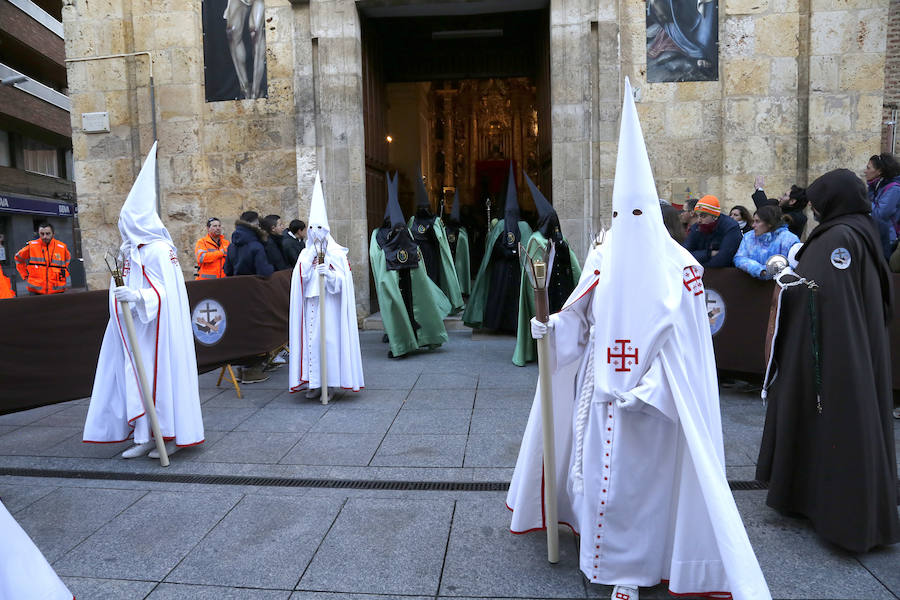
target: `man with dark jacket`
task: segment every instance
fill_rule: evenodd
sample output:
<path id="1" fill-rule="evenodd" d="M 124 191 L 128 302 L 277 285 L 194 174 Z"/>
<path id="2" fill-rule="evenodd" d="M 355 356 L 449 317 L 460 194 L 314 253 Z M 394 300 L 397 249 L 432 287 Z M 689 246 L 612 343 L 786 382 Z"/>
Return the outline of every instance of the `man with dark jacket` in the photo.
<path id="1" fill-rule="evenodd" d="M 786 223 L 790 232 L 795 234 L 798 238 L 802 238 L 807 222 L 807 217 L 805 210 L 808 201 L 805 188 L 794 185 L 778 199 L 768 198 L 763 188 L 764 180 L 762 176 L 757 176 L 755 184 L 756 189 L 751 196 L 757 209 L 767 204 L 778 205 L 781 209 Z"/>
<path id="2" fill-rule="evenodd" d="M 301 252 L 305 247 L 305 234 L 306 226 L 304 222 L 295 218 L 290 223 L 288 229 L 284 232 L 282 240 L 282 249 L 285 260 L 289 268 L 293 268 Z"/>
<path id="3" fill-rule="evenodd" d="M 282 224 L 280 216 L 276 215 L 266 215 L 260 222 L 260 226 L 269 238 L 263 243 L 268 260 L 273 266 L 276 271 L 288 269 L 293 266 L 286 263 L 284 257 L 282 249 L 283 233 L 285 228 Z"/>
<path id="4" fill-rule="evenodd" d="M 698 218 L 698 222 L 691 226 L 686 239 L 684 245 L 703 267 L 725 267 L 732 266 L 734 257 L 740 245 L 742 238 L 741 228 L 734 219 L 721 213 L 719 200 L 715 196 L 706 195 L 697 202 L 694 211 Z"/>
<path id="5" fill-rule="evenodd" d="M 226 276 L 241 275 L 260 275 L 266 277 L 270 276 L 274 271 L 273 265 L 267 260 L 265 249 L 263 244 L 268 236 L 259 226 L 259 217 L 256 211 L 245 211 L 236 222 L 231 244 L 228 248 L 224 269 Z"/>

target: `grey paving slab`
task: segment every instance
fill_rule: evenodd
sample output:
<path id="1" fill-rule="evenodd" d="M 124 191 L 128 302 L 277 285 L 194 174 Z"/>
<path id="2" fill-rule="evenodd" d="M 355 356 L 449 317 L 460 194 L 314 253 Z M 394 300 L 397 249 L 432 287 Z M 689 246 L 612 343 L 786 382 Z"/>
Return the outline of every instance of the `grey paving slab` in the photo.
<path id="1" fill-rule="evenodd" d="M 419 376 L 418 372 L 403 372 L 393 373 L 375 370 L 371 371 L 364 371 L 364 379 L 367 390 L 379 390 L 400 389 L 409 390 L 416 382 Z M 412 359 L 403 359 L 405 361 Z"/>
<path id="2" fill-rule="evenodd" d="M 256 407 L 242 408 L 218 407 L 214 406 L 212 407 L 202 407 L 202 413 L 205 430 L 220 431 L 231 431 L 252 415 L 258 410 Z"/>
<path id="3" fill-rule="evenodd" d="M 258 411 L 237 426 L 233 431 L 280 432 L 303 433 L 309 430 L 322 416 L 325 412 L 325 407 L 320 404 L 316 406 L 287 408 L 268 408 Z"/>
<path id="4" fill-rule="evenodd" d="M 462 467 L 467 435 L 394 434 L 387 434 L 371 462 L 372 466 L 423 467 Z"/>
<path id="5" fill-rule="evenodd" d="M 106 599 L 115 599 L 128 600 L 145 598 L 158 583 L 154 581 L 142 581 L 118 579 L 103 579 L 80 577 L 62 576 L 61 578 L 73 595 L 79 600 Z"/>
<path id="6" fill-rule="evenodd" d="M 357 433 L 384 434 L 392 424 L 397 413 L 397 410 L 339 410 L 340 407 L 335 406 L 316 422 L 309 432 L 318 433 Z"/>
<path id="7" fill-rule="evenodd" d="M 90 489 L 70 487 L 56 489 L 17 513 L 15 518 L 51 563 L 55 561 L 144 496 L 146 492 L 133 490 Z M 52 519 L 47 519 L 47 515 L 52 515 Z"/>
<path id="8" fill-rule="evenodd" d="M 497 410 L 521 408 L 530 408 L 533 402 L 535 391 L 535 386 L 522 387 L 490 388 L 483 387 L 480 383 L 475 399 L 475 410 L 486 409 L 492 409 Z"/>
<path id="9" fill-rule="evenodd" d="M 265 406 L 270 409 L 279 408 L 285 409 L 288 408 L 299 408 L 312 409 L 320 406 L 324 411 L 330 407 L 322 405 L 317 400 L 305 398 L 305 392 L 301 391 L 297 392 L 291 392 L 285 389 L 276 394 Z"/>
<path id="10" fill-rule="evenodd" d="M 900 598 L 900 545 L 895 545 L 879 548 L 862 555 L 856 557 L 859 562 L 896 596 Z"/>
<path id="11" fill-rule="evenodd" d="M 251 463 L 277 463 L 301 438 L 303 434 L 295 433 L 244 432 L 229 432 L 200 456 L 195 459 L 199 462 Z"/>
<path id="12" fill-rule="evenodd" d="M 304 498 L 302 502 L 290 497 L 269 497 L 247 496 L 202 540 L 166 578 L 167 582 L 275 589 L 293 589 L 332 523 L 342 504 L 314 498 Z"/>
<path id="13" fill-rule="evenodd" d="M 199 397 L 202 404 L 219 395 L 223 393 L 227 389 L 223 386 L 217 387 L 211 387 L 205 388 L 201 386 L 199 390 Z M 233 387 L 229 384 L 229 388 L 233 391 Z"/>
<path id="14" fill-rule="evenodd" d="M 454 502 L 447 500 L 420 500 L 414 501 L 367 499 L 350 499 L 344 506 L 297 587 L 298 590 L 349 592 L 377 594 L 433 594 L 437 591 Z"/>
<path id="15" fill-rule="evenodd" d="M 344 599 L 351 600 L 432 600 L 433 596 L 385 595 L 358 594 L 319 592 L 298 592 L 293 593 L 290 597 L 290 600 L 340 600 Z"/>
<path id="16" fill-rule="evenodd" d="M 379 390 L 367 388 L 358 392 L 345 392 L 339 401 L 334 401 L 333 407 L 345 410 L 355 409 L 374 410 L 396 410 L 400 408 L 408 394 L 408 390 L 398 389 Z"/>
<path id="17" fill-rule="evenodd" d="M 61 410 L 58 410 L 34 422 L 33 425 L 44 426 L 78 427 L 84 425 L 86 418 L 89 406 L 85 405 L 69 405 L 69 403 L 65 403 L 56 406 L 62 406 Z"/>
<path id="18" fill-rule="evenodd" d="M 389 430 L 389 434 L 467 434 L 469 430 L 469 423 L 472 411 L 467 409 L 415 410 L 407 410 L 405 408 L 400 411 Z"/>
<path id="19" fill-rule="evenodd" d="M 556 565 L 548 564 L 546 552 L 546 536 L 541 532 L 523 535 L 514 535 L 509 532 L 509 512 L 504 504 L 505 494 L 482 494 L 475 498 L 467 496 L 457 501 L 441 583 L 440 595 L 451 596 L 574 598 L 584 597 L 583 578 L 578 568 L 576 538 L 566 530 L 560 531 L 560 562 Z"/>
<path id="20" fill-rule="evenodd" d="M 433 372 L 423 373 L 416 383 L 412 391 L 423 390 L 446 389 L 474 389 L 478 381 L 478 376 L 470 373 L 448 372 Z"/>
<path id="21" fill-rule="evenodd" d="M 115 443 L 85 443 L 82 438 L 83 436 L 80 434 L 68 438 L 51 447 L 41 454 L 48 456 L 74 457 L 97 458 L 112 458 L 117 456 L 134 444 L 130 441 Z"/>
<path id="22" fill-rule="evenodd" d="M 368 465 L 379 446 L 384 436 L 380 434 L 346 434 L 308 433 L 280 460 L 281 464 L 363 466 Z"/>
<path id="23" fill-rule="evenodd" d="M 241 386 L 242 397 L 238 398 L 232 386 L 223 390 L 203 403 L 204 412 L 208 407 L 229 408 L 261 408 L 268 405 L 276 398 L 283 394 L 285 389 L 277 389 L 259 388 L 248 386 Z"/>
<path id="24" fill-rule="evenodd" d="M 113 579 L 125 579 L 139 574 L 149 580 L 159 581 L 227 514 L 240 498 L 240 494 L 158 492 L 153 490 L 56 562 L 54 566 L 59 575 Z"/>
<path id="25" fill-rule="evenodd" d="M 510 482 L 511 480 L 514 469 L 513 467 L 486 467 L 484 468 L 472 468 L 472 477 L 474 481 L 485 482 Z"/>
<path id="26" fill-rule="evenodd" d="M 181 469 L 185 467 L 185 463 L 192 463 L 196 461 L 200 461 L 213 448 L 217 442 L 221 440 L 228 434 L 226 432 L 204 429 L 204 442 L 200 444 L 180 449 L 176 458 L 173 458 L 169 468 Z M 192 465 L 187 468 L 191 471 L 195 471 L 196 467 Z"/>
<path id="27" fill-rule="evenodd" d="M 510 433 L 495 433 L 491 434 L 483 433 L 477 434 L 473 433 L 468 436 L 464 465 L 468 467 L 515 467 L 522 438 L 522 434 Z"/>
<path id="28" fill-rule="evenodd" d="M 508 353 L 509 364 L 498 364 L 492 363 L 482 366 L 479 372 L 479 389 L 507 389 L 511 386 L 526 386 L 531 387 L 531 394 L 533 397 L 534 387 L 536 385 L 538 372 L 535 364 L 524 367 L 517 367 L 510 362 L 514 349 L 510 346 Z"/>
<path id="29" fill-rule="evenodd" d="M 404 410 L 446 410 L 450 409 L 465 410 L 471 410 L 474 404 L 475 390 L 471 388 L 452 388 L 439 390 L 431 389 L 420 389 L 412 391 L 406 399 L 403 405 Z"/>
<path id="30" fill-rule="evenodd" d="M 236 589 L 225 587 L 204 586 L 198 585 L 161 583 L 145 600 L 286 600 L 291 596 L 291 591 L 282 591 L 240 588 Z"/>
<path id="31" fill-rule="evenodd" d="M 843 552 L 819 538 L 806 520 L 785 517 L 765 505 L 766 491 L 745 491 L 734 496 L 759 562 L 774 598 L 837 600 L 841 599 L 854 600 L 886 600 L 895 598 L 853 555 Z"/>
<path id="32" fill-rule="evenodd" d="M 61 442 L 74 436 L 81 436 L 82 429 L 77 427 L 52 427 L 31 425 L 27 427 L 22 427 L 1 437 L 0 438 L 0 455 L 46 455 L 47 451 Z"/>
<path id="33" fill-rule="evenodd" d="M 0 425 L 23 425 L 33 423 L 49 415 L 66 408 L 66 403 L 60 403 L 58 404 L 43 406 L 23 411 L 0 415 Z"/>
<path id="34" fill-rule="evenodd" d="M 13 431 L 21 427 L 20 425 L 0 425 L 0 436 Z"/>
<path id="35" fill-rule="evenodd" d="M 509 407 L 505 409 L 491 408 L 477 408 L 472 412 L 471 433 L 515 433 L 521 437 L 524 433 L 531 407 L 530 403 L 526 406 Z"/>
<path id="36" fill-rule="evenodd" d="M 47 483 L 44 485 L 35 485 L 33 479 L 29 479 L 29 483 L 24 484 L 4 482 L 0 482 L 0 500 L 10 513 L 14 514 L 32 504 L 57 489 L 55 485 Z"/>

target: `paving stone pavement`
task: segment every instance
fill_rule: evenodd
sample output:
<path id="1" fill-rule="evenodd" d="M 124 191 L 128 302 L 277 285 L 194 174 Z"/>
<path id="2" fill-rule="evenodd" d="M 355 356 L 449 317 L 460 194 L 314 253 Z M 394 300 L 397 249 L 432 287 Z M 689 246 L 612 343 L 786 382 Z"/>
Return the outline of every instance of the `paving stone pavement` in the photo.
<path id="1" fill-rule="evenodd" d="M 127 444 L 94 445 L 79 442 L 88 401 L 84 399 L 0 416 L 0 468 L 38 469 L 38 476 L 0 475 L 0 497 L 79 599 L 136 599 L 365 600 L 609 598 L 610 587 L 589 585 L 578 570 L 576 540 L 568 530 L 561 531 L 561 561 L 556 565 L 547 564 L 544 534 L 510 535 L 504 492 L 376 489 L 372 485 L 326 487 L 336 481 L 389 482 L 509 482 L 531 403 L 538 371 L 533 364 L 520 369 L 511 364 L 513 338 L 454 331 L 443 348 L 397 360 L 389 360 L 379 332 L 360 332 L 367 388 L 359 393 L 342 392 L 327 406 L 287 391 L 287 368 L 278 369 L 267 382 L 242 386 L 242 400 L 229 385 L 215 386 L 217 371 L 200 376 L 206 443 L 177 453 L 167 470 L 147 458 L 127 461 L 118 457 Z M 765 491 L 733 492 L 773 596 L 785 599 L 900 599 L 900 547 L 885 548 L 863 555 L 850 555 L 820 540 L 804 521 L 784 517 L 765 506 Z M 722 388 L 721 401 L 728 477 L 732 480 L 752 480 L 765 411 L 757 395 Z M 181 476 L 244 476 L 250 478 L 297 478 L 314 480 L 305 486 L 289 487 L 248 479 L 232 484 L 145 480 L 147 474 Z M 671 598 L 663 587 L 640 590 L 643 599 Z M 89 472 L 87 477 L 57 476 L 50 472 Z M 894 428 L 900 449 L 900 425 Z"/>

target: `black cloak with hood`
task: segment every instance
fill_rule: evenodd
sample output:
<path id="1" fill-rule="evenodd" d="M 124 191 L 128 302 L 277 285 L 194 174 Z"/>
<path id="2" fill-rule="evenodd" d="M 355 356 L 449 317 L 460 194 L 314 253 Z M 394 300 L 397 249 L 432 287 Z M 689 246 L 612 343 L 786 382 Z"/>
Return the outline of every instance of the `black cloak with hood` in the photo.
<path id="1" fill-rule="evenodd" d="M 546 239 L 554 243 L 555 251 L 551 274 L 547 286 L 550 312 L 554 313 L 560 310 L 574 289 L 578 279 L 573 277 L 571 258 L 568 243 L 562 234 L 557 213 L 551 204 L 535 185 L 528 175 L 523 173 L 528 185 L 538 213 L 537 231 Z"/>
<path id="2" fill-rule="evenodd" d="M 440 251 L 439 242 L 434 227 L 436 215 L 431 212 L 430 204 L 421 173 L 418 170 L 416 181 L 416 211 L 410 227 L 413 238 L 420 249 L 427 274 L 434 283 L 440 286 Z"/>
<path id="3" fill-rule="evenodd" d="M 773 345 L 775 375 L 767 385 L 768 408 L 756 473 L 757 480 L 769 482 L 767 504 L 778 510 L 807 516 L 820 536 L 853 552 L 865 552 L 874 547 L 900 541 L 896 457 L 892 417 L 891 357 L 887 325 L 891 317 L 892 293 L 890 277 L 881 252 L 877 230 L 870 216 L 865 186 L 850 170 L 842 169 L 827 173 L 812 183 L 806 191 L 820 222 L 798 254 L 797 274 L 818 283 L 817 301 L 811 306 L 809 289 L 804 284 L 786 288 L 782 293 L 777 332 Z M 819 349 L 819 370 L 813 355 Z M 817 370 L 822 384 L 817 386 Z"/>
<path id="4" fill-rule="evenodd" d="M 519 210 L 516 187 L 512 163 L 510 163 L 503 224 L 504 229 L 493 245 L 490 260 L 492 264 L 487 299 L 484 310 L 483 326 L 489 329 L 511 332 L 516 332 L 518 323 L 518 303 L 521 278 L 521 266 L 518 253 L 518 247 L 521 240 L 521 233 L 519 225 Z"/>

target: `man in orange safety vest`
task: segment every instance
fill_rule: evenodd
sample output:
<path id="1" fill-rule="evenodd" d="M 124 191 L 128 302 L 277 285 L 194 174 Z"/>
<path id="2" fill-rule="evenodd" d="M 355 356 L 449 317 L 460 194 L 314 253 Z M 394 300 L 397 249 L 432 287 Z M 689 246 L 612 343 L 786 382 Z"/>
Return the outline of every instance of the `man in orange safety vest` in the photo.
<path id="1" fill-rule="evenodd" d="M 62 293 L 66 290 L 66 282 L 69 274 L 68 267 L 71 257 L 69 250 L 64 243 L 54 238 L 54 230 L 51 224 L 43 221 L 38 228 L 39 238 L 29 242 L 15 255 L 16 269 L 25 282 L 29 294 L 38 295 Z"/>

